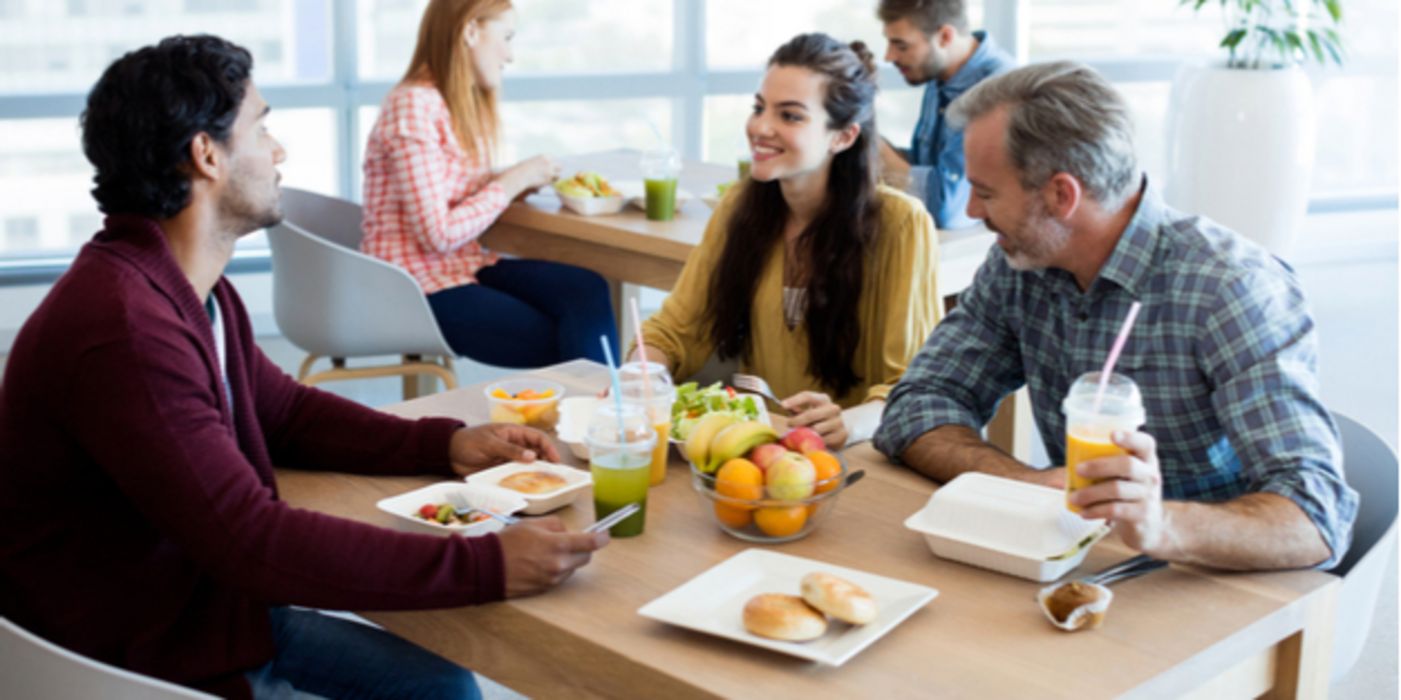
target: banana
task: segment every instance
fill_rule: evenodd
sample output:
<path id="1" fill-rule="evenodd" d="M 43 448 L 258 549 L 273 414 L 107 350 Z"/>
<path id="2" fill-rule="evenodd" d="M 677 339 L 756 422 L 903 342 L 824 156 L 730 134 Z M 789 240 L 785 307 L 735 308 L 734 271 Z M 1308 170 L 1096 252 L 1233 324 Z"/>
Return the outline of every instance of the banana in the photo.
<path id="1" fill-rule="evenodd" d="M 735 423 L 725 427 L 714 435 L 710 441 L 707 460 L 701 470 L 707 473 L 712 473 L 728 460 L 744 456 L 757 445 L 778 441 L 778 435 L 771 427 L 761 422 L 750 420 Z"/>
<path id="2" fill-rule="evenodd" d="M 685 443 L 684 450 L 688 459 L 699 468 L 704 468 L 708 461 L 709 451 L 711 439 L 724 428 L 739 421 L 737 416 L 727 413 L 708 413 L 697 422 Z"/>

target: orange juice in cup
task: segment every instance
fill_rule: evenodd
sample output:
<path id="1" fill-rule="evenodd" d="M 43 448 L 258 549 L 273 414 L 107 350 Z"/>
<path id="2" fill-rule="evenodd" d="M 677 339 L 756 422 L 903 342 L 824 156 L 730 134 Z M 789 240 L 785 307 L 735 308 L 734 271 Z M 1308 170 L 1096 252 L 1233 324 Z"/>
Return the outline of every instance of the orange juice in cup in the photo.
<path id="1" fill-rule="evenodd" d="M 1070 503 L 1070 495 L 1095 482 L 1078 474 L 1078 466 L 1084 462 L 1103 457 L 1127 454 L 1124 450 L 1113 443 L 1112 436 L 1115 431 L 1131 432 L 1136 430 L 1145 422 L 1145 414 L 1139 389 L 1129 377 L 1118 374 L 1111 374 L 1102 396 L 1097 399 L 1101 372 L 1090 372 L 1079 377 L 1071 387 L 1062 405 L 1066 418 L 1066 507 L 1073 512 L 1080 512 L 1081 508 Z"/>
<path id="2" fill-rule="evenodd" d="M 629 362 L 620 368 L 620 382 L 624 402 L 643 406 L 657 433 L 657 441 L 652 454 L 649 483 L 655 485 L 662 483 L 667 473 L 672 407 L 677 392 L 665 367 L 657 363 L 647 363 L 644 376 L 642 362 Z"/>

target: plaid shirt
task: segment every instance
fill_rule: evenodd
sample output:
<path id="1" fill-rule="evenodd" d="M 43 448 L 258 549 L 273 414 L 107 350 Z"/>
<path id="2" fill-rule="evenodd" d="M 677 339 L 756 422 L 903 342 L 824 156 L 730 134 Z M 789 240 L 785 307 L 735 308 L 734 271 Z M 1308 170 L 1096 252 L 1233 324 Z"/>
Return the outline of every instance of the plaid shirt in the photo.
<path id="1" fill-rule="evenodd" d="M 426 294 L 475 282 L 478 269 L 496 263 L 499 257 L 482 248 L 476 239 L 487 230 L 510 204 L 503 189 L 493 182 L 489 162 L 469 158 L 454 135 L 450 113 L 438 90 L 431 85 L 408 84 L 395 87 L 386 97 L 367 143 L 364 167 L 364 235 L 360 248 L 366 253 L 406 269 L 418 281 Z"/>
<path id="2" fill-rule="evenodd" d="M 1001 248 L 994 246 L 972 285 L 929 338 L 891 394 L 874 445 L 895 459 L 922 434 L 946 423 L 982 429 L 1002 398 L 1027 384 L 1042 441 L 1054 464 L 1065 463 L 1065 420 L 1059 404 L 1078 375 L 1099 370 L 1133 300 L 1144 305 L 1115 370 L 1136 380 L 1148 414 L 1144 431 L 1156 437 L 1165 498 L 1220 502 L 1253 492 L 1277 493 L 1296 502 L 1317 526 L 1333 554 L 1320 568 L 1335 566 L 1349 544 L 1359 497 L 1343 480 L 1336 427 L 1317 396 L 1315 331 L 1313 322 L 1292 270 L 1257 246 L 1214 223 L 1170 210 L 1146 184 L 1139 208 L 1090 289 L 1082 294 L 1070 273 L 1057 269 L 1018 272 L 1010 267 Z"/>

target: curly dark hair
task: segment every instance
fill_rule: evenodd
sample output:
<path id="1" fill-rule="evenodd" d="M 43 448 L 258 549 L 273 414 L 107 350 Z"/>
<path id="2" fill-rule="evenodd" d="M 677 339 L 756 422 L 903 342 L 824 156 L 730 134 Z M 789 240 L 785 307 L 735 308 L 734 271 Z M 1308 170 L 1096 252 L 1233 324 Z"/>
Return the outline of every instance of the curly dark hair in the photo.
<path id="1" fill-rule="evenodd" d="M 878 159 L 874 104 L 877 88 L 874 56 L 861 41 L 846 45 L 827 35 L 815 33 L 797 36 L 774 52 L 767 65 L 803 67 L 824 76 L 823 106 L 829 117 L 826 127 L 839 130 L 856 123 L 861 127 L 855 144 L 833 157 L 824 207 L 795 242 L 806 271 L 807 302 L 805 320 L 809 346 L 808 373 L 839 399 L 861 382 L 852 362 L 860 337 L 857 307 L 862 293 L 867 256 L 879 232 Z M 751 309 L 760 274 L 774 246 L 779 245 L 789 210 L 777 182 L 760 182 L 750 179 L 743 186 L 727 226 L 730 233 L 710 282 L 705 315 L 720 358 L 747 357 L 750 347 Z"/>
<path id="2" fill-rule="evenodd" d="M 225 144 L 248 87 L 253 62 L 249 51 L 222 38 L 206 35 L 168 37 L 158 44 L 127 53 L 108 67 L 89 94 L 81 119 L 83 151 L 95 169 L 93 194 L 103 214 L 132 213 L 159 219 L 170 218 L 188 206 L 190 195 L 189 150 L 192 140 L 202 132 Z"/>

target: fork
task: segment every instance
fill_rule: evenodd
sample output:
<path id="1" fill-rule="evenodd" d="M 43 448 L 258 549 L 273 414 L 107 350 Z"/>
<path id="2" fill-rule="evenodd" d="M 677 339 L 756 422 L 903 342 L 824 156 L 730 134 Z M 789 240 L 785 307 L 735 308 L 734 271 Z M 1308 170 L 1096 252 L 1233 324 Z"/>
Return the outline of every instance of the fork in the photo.
<path id="1" fill-rule="evenodd" d="M 1155 559 L 1147 555 L 1139 555 L 1113 565 L 1082 580 L 1091 583 L 1107 586 L 1116 582 L 1139 576 L 1169 565 L 1166 561 Z"/>
<path id="2" fill-rule="evenodd" d="M 599 520 L 585 528 L 583 532 L 589 533 L 601 531 L 609 528 L 638 511 L 641 506 L 637 503 L 630 503 Z"/>
<path id="3" fill-rule="evenodd" d="M 731 377 L 731 384 L 740 389 L 757 394 L 767 399 L 787 415 L 792 415 L 792 412 L 788 410 L 774 394 L 764 379 L 755 375 L 740 373 L 734 373 Z"/>
<path id="4" fill-rule="evenodd" d="M 453 491 L 448 491 L 444 493 L 444 497 L 454 509 L 457 514 L 464 515 L 473 510 L 461 493 Z M 476 508 L 476 510 L 484 514 L 509 526 L 517 523 L 520 520 L 514 516 L 497 513 L 487 508 Z"/>

